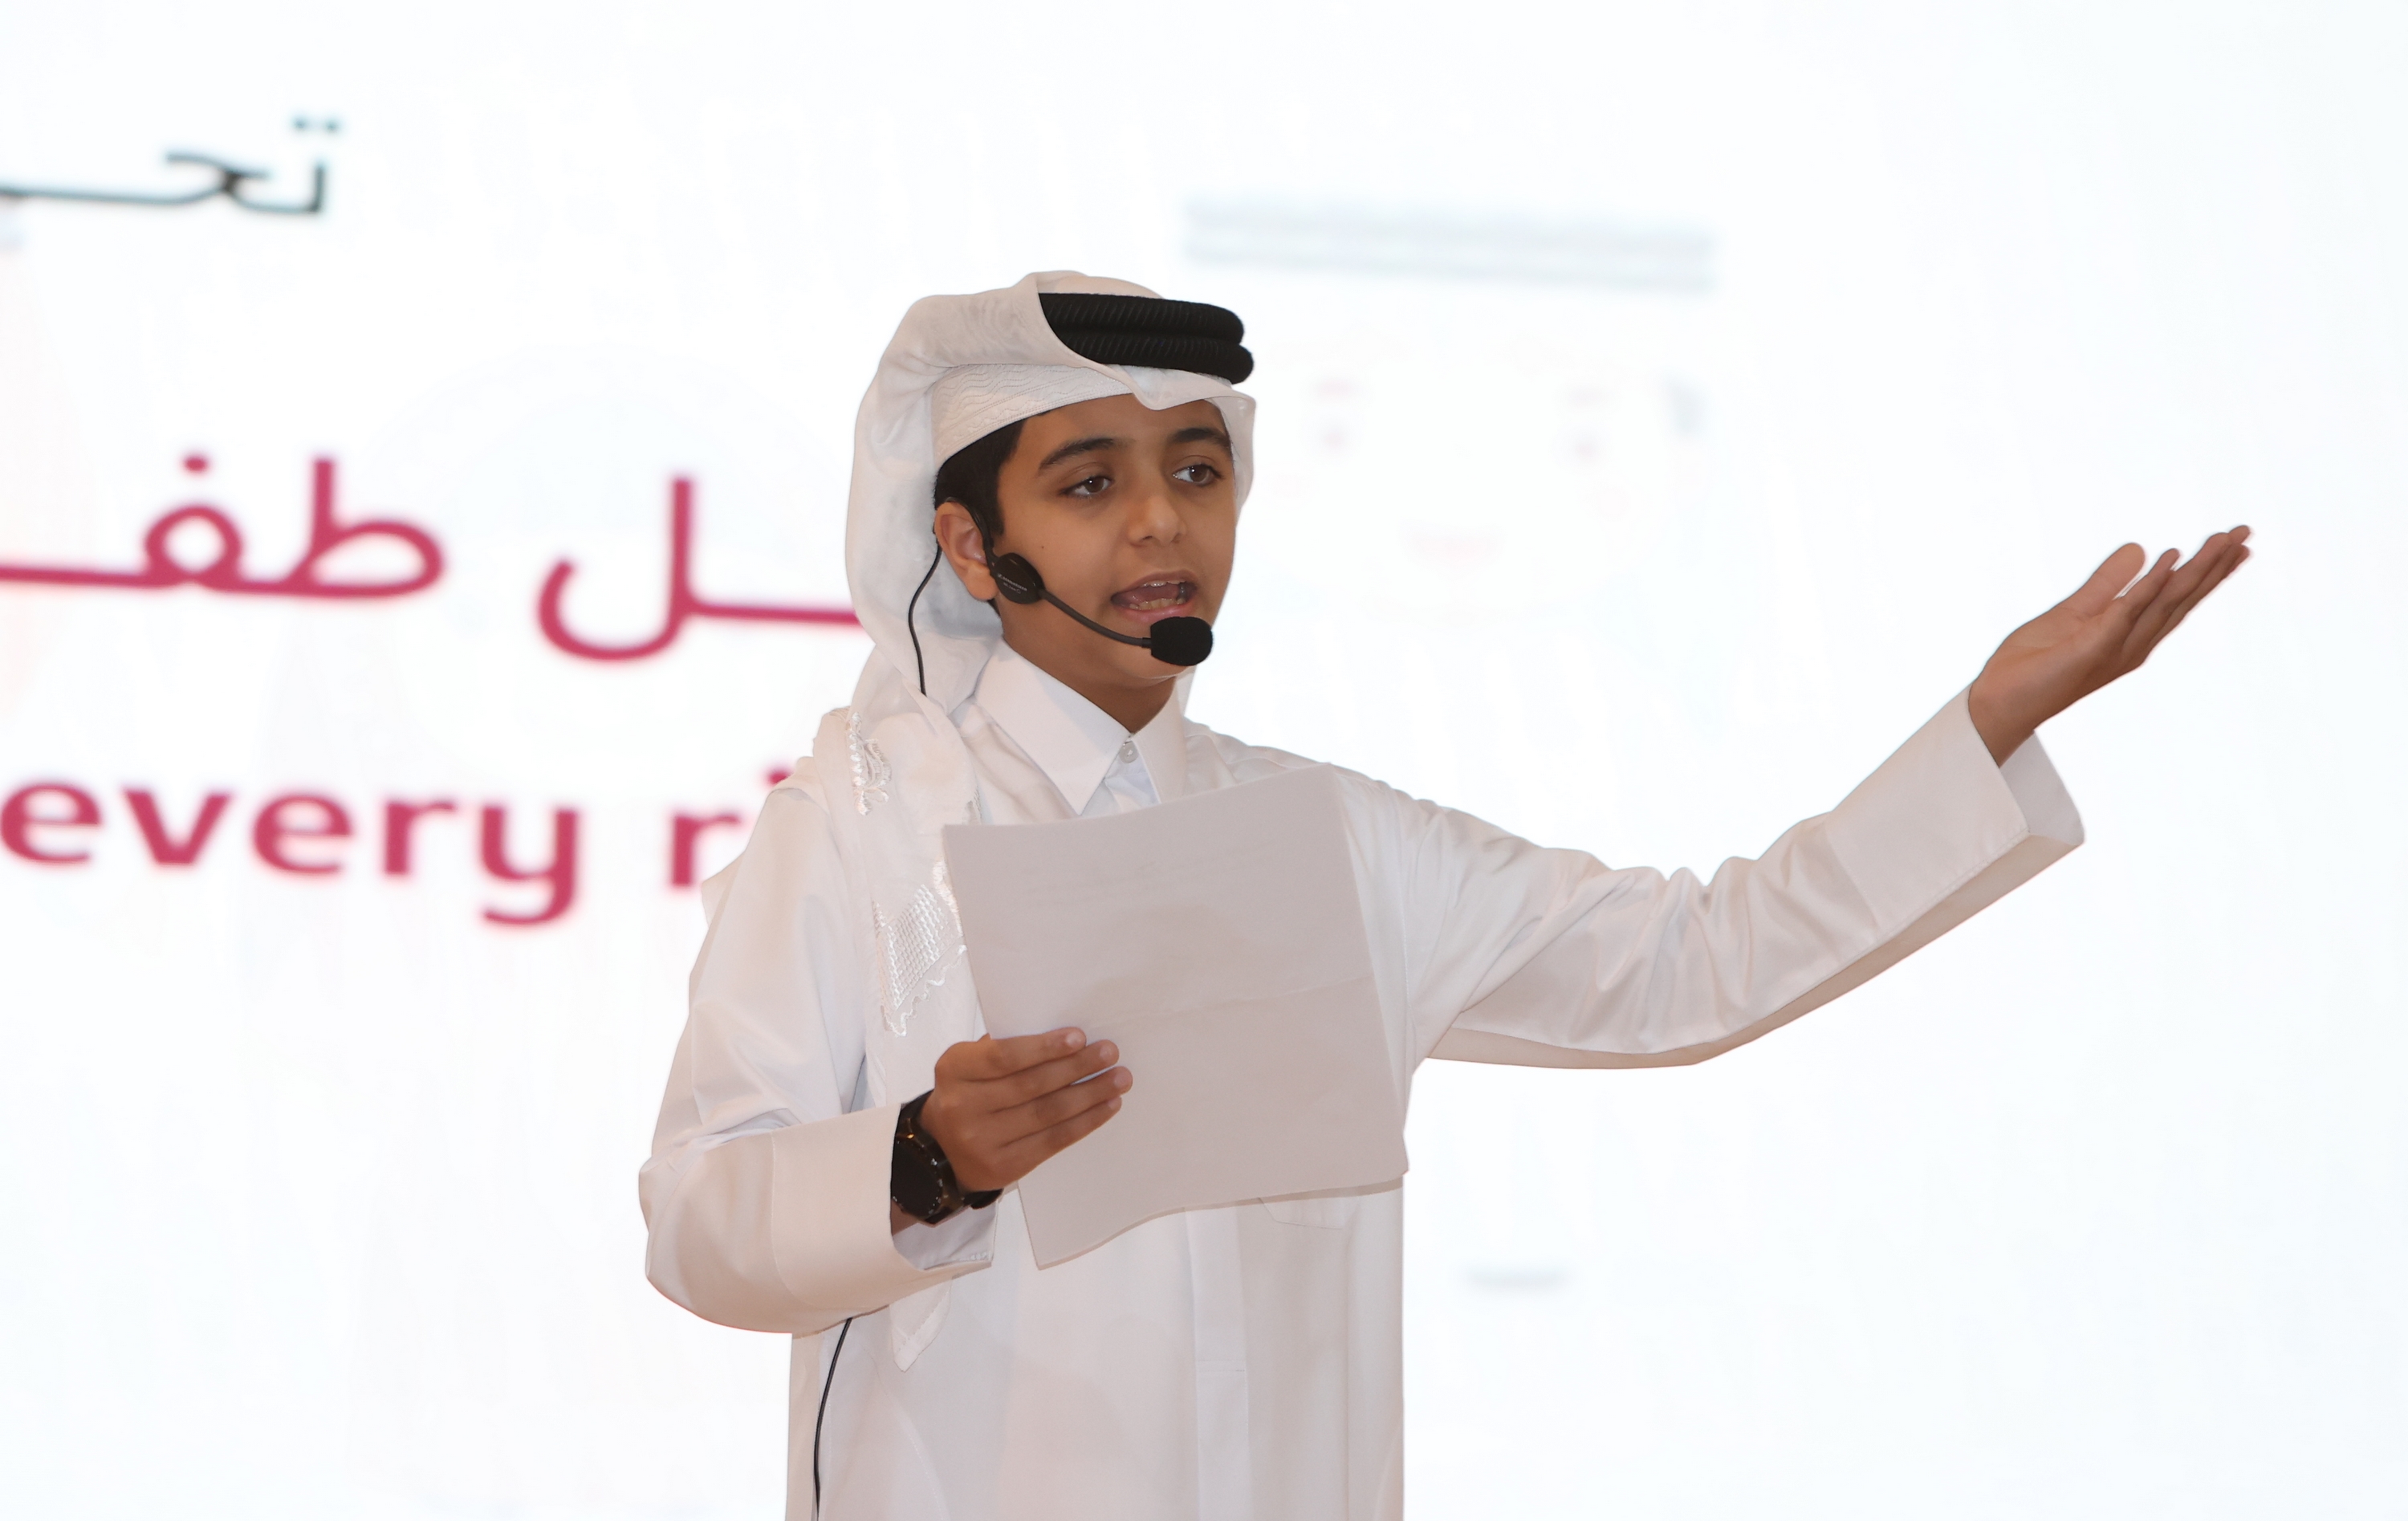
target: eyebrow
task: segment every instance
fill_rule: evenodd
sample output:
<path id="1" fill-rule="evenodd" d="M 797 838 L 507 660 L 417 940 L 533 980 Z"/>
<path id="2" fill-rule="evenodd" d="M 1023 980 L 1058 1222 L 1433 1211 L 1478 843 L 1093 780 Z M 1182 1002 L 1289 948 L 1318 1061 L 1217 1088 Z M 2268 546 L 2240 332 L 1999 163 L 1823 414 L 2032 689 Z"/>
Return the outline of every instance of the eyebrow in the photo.
<path id="1" fill-rule="evenodd" d="M 1123 444 L 1125 440 L 1110 437 L 1093 437 L 1065 444 L 1045 456 L 1037 468 L 1040 474 L 1060 463 L 1080 454 L 1108 450 Z"/>
<path id="2" fill-rule="evenodd" d="M 1106 451 L 1125 445 L 1128 440 L 1108 436 L 1097 436 L 1069 442 L 1052 452 L 1039 462 L 1036 471 L 1041 473 L 1065 461 L 1082 454 Z M 1233 452 L 1233 447 L 1227 435 L 1221 429 L 1199 425 L 1180 430 L 1168 440 L 1173 445 L 1199 442 L 1214 442 L 1225 451 Z"/>

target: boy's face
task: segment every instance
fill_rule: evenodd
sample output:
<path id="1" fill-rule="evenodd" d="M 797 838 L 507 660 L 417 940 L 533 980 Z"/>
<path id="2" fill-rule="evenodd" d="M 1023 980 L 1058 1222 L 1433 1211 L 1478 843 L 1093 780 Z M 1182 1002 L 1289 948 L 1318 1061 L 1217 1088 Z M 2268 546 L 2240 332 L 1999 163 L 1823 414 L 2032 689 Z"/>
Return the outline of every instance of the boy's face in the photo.
<path id="1" fill-rule="evenodd" d="M 1170 616 L 1217 617 L 1232 565 L 1237 513 L 1230 445 L 1219 409 L 1208 400 L 1157 411 L 1126 395 L 1081 403 L 1029 418 L 998 480 L 1002 524 L 996 552 L 1018 552 L 1038 568 L 1051 593 L 1105 626 L 1141 638 L 1153 623 Z M 1145 651 L 1099 637 L 1044 602 L 1020 606 L 997 595 L 974 524 L 960 504 L 947 503 L 937 513 L 939 541 L 971 595 L 995 601 L 1011 647 L 1135 730 L 1156 712 L 1181 670 Z"/>

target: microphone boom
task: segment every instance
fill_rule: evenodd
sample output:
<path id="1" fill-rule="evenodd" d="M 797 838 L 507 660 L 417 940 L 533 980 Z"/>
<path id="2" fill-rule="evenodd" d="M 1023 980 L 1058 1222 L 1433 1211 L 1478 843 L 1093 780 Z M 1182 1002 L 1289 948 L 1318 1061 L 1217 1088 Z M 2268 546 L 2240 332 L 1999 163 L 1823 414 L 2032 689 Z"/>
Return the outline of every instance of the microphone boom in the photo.
<path id="1" fill-rule="evenodd" d="M 1158 661 L 1182 667 L 1201 664 L 1211 653 L 1214 637 L 1210 624 L 1199 618 L 1182 616 L 1161 619 L 1152 626 L 1150 639 L 1127 635 L 1102 625 L 1066 604 L 1044 585 L 1042 577 L 1025 557 L 1015 553 L 990 554 L 989 570 L 1003 596 L 1023 606 L 1043 599 L 1091 631 L 1127 645 L 1149 650 Z"/>

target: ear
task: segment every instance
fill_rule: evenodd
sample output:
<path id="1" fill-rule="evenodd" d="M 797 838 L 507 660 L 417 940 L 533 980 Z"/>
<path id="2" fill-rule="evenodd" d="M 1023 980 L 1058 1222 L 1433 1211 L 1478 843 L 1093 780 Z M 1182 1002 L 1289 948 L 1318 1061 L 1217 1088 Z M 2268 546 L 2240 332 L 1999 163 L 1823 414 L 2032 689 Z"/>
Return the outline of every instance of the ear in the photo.
<path id="1" fill-rule="evenodd" d="M 998 596 L 997 588 L 987 569 L 984 550 L 976 524 L 961 503 L 947 501 L 937 509 L 934 524 L 935 538 L 957 577 L 974 599 L 992 602 Z"/>

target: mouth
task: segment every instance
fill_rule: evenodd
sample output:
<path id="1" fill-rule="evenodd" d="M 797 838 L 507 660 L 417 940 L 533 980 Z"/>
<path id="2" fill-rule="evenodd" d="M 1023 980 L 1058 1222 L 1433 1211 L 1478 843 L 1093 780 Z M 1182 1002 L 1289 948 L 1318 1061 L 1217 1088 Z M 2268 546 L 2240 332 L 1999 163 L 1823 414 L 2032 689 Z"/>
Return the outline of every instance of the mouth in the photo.
<path id="1" fill-rule="evenodd" d="M 1113 594 L 1110 601 L 1115 610 L 1133 620 L 1148 624 L 1168 617 L 1191 614 L 1199 587 L 1197 581 L 1177 572 L 1147 579 Z"/>

